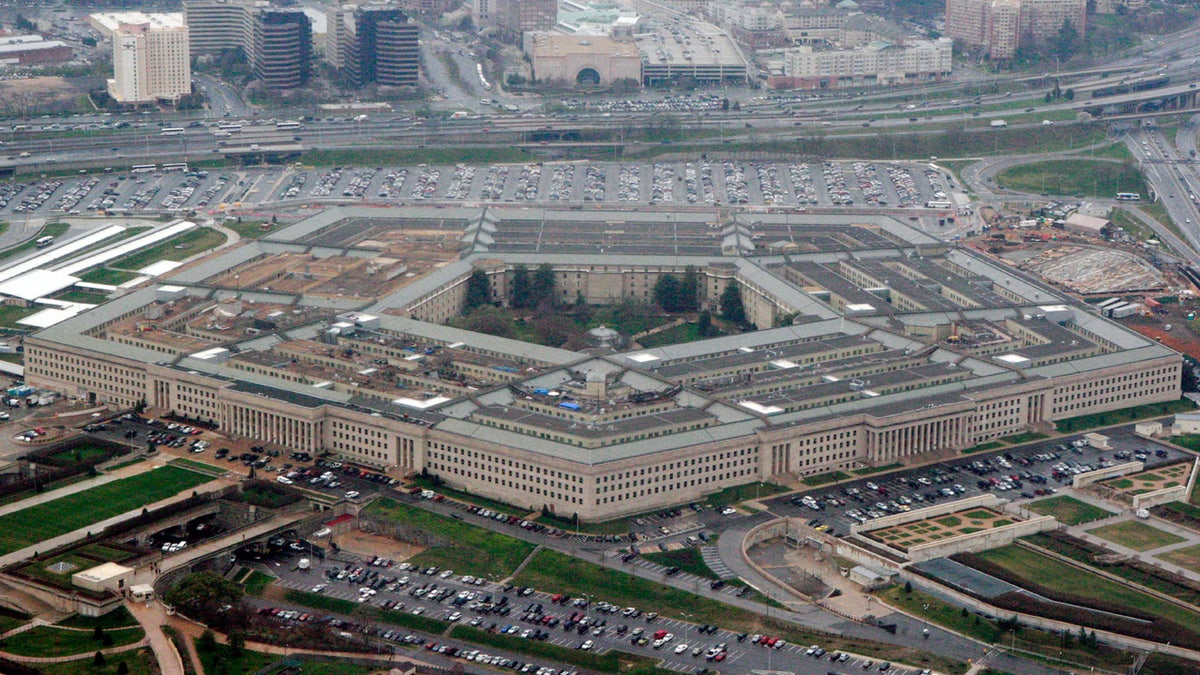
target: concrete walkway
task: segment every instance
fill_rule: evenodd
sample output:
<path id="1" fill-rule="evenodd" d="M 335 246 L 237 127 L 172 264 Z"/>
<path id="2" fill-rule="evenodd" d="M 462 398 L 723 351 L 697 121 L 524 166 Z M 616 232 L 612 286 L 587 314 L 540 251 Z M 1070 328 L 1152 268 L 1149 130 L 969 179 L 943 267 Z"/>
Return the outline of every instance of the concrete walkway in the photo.
<path id="1" fill-rule="evenodd" d="M 167 624 L 169 619 L 160 602 L 153 600 L 146 603 L 126 600 L 125 606 L 145 631 L 149 645 L 154 653 L 161 675 L 184 675 L 184 669 L 181 657 L 171 640 L 161 628 Z"/>
<path id="2" fill-rule="evenodd" d="M 1200 544 L 1200 534 L 1170 522 L 1154 517 L 1140 522 L 1182 538 L 1184 541 L 1144 551 L 1139 551 L 1090 533 L 1090 531 L 1108 525 L 1136 520 L 1133 515 L 1123 514 L 1117 517 L 1069 527 L 1067 531 L 1071 535 L 1097 545 L 1103 546 L 1117 553 L 1145 561 L 1194 581 L 1200 582 L 1200 575 L 1196 572 L 1155 557 L 1160 554 Z"/>

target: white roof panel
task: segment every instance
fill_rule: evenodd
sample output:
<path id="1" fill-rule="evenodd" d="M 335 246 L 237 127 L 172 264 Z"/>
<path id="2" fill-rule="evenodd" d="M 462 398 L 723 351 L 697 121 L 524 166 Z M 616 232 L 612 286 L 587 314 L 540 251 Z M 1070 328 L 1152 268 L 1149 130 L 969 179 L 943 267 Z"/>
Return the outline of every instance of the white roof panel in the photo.
<path id="1" fill-rule="evenodd" d="M 41 269 L 35 269 L 19 276 L 12 278 L 0 283 L 0 295 L 15 297 L 30 301 L 49 295 L 74 285 L 80 278 L 60 272 Z"/>

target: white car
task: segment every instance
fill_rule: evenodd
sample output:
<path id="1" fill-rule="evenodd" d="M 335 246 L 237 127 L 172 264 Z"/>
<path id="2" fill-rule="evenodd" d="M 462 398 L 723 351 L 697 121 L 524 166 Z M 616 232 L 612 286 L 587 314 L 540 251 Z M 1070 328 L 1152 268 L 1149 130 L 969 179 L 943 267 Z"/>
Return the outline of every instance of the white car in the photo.
<path id="1" fill-rule="evenodd" d="M 324 584 L 318 584 L 311 589 L 311 593 L 322 593 L 327 586 Z"/>
<path id="2" fill-rule="evenodd" d="M 456 611 L 448 617 L 448 621 L 452 622 L 456 622 L 460 620 L 462 616 L 461 613 Z"/>
<path id="3" fill-rule="evenodd" d="M 726 508 L 722 510 L 722 514 L 728 516 L 737 514 L 737 512 L 734 508 L 730 507 L 726 507 Z"/>
<path id="4" fill-rule="evenodd" d="M 593 647 L 594 643 L 592 640 L 588 640 L 580 645 L 579 649 L 587 651 Z"/>
<path id="5" fill-rule="evenodd" d="M 361 494 L 357 491 L 349 491 L 344 494 L 346 499 L 357 499 Z"/>
<path id="6" fill-rule="evenodd" d="M 682 644 L 677 645 L 673 652 L 676 654 L 681 654 L 687 651 L 689 645 L 685 643 L 680 643 Z"/>

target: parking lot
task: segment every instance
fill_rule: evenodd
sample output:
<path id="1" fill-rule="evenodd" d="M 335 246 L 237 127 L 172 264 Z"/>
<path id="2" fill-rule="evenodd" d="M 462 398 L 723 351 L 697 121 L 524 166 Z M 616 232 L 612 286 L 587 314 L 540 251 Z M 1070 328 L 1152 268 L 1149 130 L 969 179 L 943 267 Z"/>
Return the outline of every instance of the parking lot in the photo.
<path id="1" fill-rule="evenodd" d="M 865 523 L 885 516 L 992 492 L 1009 501 L 1028 501 L 1056 492 L 1060 486 L 1071 484 L 1072 475 L 1128 461 L 1141 460 L 1148 469 L 1176 462 L 1188 456 L 1183 452 L 1134 435 L 1130 426 L 1104 431 L 1110 439 L 1111 448 L 1103 449 L 1075 444 L 1083 437 L 1074 436 L 970 455 L 949 462 L 842 483 L 834 487 L 816 488 L 799 497 L 781 497 L 770 500 L 772 512 L 809 519 L 815 526 L 827 528 L 837 536 L 849 535 L 852 523 Z"/>
<path id="2" fill-rule="evenodd" d="M 456 165 L 393 167 L 340 167 L 325 169 L 261 168 L 196 171 L 152 171 L 134 174 L 104 173 L 36 181 L 0 183 L 0 214 L 52 216 L 58 214 L 211 212 L 221 205 L 245 207 L 318 201 L 364 201 L 370 203 L 485 202 L 560 204 L 637 204 L 706 206 L 729 205 L 765 205 L 795 207 L 924 208 L 929 201 L 948 201 L 948 177 L 926 165 L 861 162 L 791 163 L 724 160 L 715 159 L 683 162 L 627 163 L 564 162 L 474 166 Z"/>
<path id="3" fill-rule="evenodd" d="M 658 617 L 650 606 L 640 608 L 615 606 L 599 598 L 575 598 L 458 575 L 451 570 L 413 567 L 406 563 L 373 559 L 338 561 L 329 559 L 317 562 L 311 570 L 300 570 L 285 560 L 267 564 L 267 569 L 280 577 L 279 584 L 290 589 L 319 593 L 348 601 L 462 624 L 523 639 L 547 642 L 565 648 L 602 652 L 615 649 L 657 657 L 664 668 L 690 673 L 709 668 L 723 672 L 749 672 L 756 669 L 782 667 L 795 673 L 823 675 L 835 667 L 880 672 L 881 662 L 849 654 L 829 653 L 818 645 L 792 645 L 774 636 L 739 634 L 714 626 Z M 524 672 L 556 667 L 555 673 L 571 672 L 570 668 L 490 648 L 481 649 L 444 637 L 379 625 L 375 628 L 352 626 L 396 644 L 422 645 L 432 651 Z M 295 615 L 279 616 L 279 608 L 264 610 L 284 623 L 300 620 L 305 610 L 294 610 Z M 918 669 L 890 666 L 886 671 L 914 675 Z M 311 614 L 308 620 L 322 620 Z"/>

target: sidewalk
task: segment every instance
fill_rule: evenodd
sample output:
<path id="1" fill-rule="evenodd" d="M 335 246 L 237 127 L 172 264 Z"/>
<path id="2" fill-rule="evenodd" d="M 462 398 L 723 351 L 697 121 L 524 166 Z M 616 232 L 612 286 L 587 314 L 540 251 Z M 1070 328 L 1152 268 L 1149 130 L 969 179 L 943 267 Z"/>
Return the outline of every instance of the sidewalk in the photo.
<path id="1" fill-rule="evenodd" d="M 160 602 L 154 601 L 147 603 L 126 600 L 124 605 L 137 620 L 144 630 L 159 667 L 161 675 L 184 675 L 184 667 L 181 658 L 170 639 L 162 630 L 162 626 L 168 624 L 168 617 Z"/>

